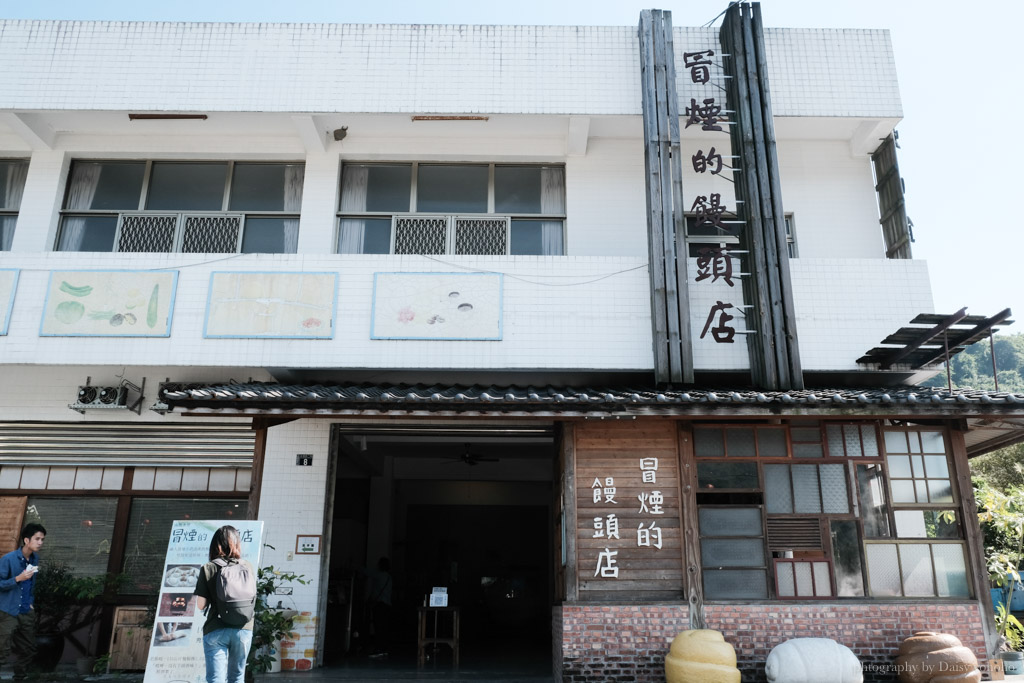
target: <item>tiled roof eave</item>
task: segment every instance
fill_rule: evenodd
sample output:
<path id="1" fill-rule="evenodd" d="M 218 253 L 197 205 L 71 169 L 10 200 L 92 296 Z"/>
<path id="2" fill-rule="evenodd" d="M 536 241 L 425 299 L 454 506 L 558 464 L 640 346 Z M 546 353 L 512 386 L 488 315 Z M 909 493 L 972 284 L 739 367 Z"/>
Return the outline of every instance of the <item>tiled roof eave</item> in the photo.
<path id="1" fill-rule="evenodd" d="M 1016 413 L 1024 415 L 1024 394 L 915 387 L 868 389 L 806 390 L 783 392 L 766 392 L 746 390 L 662 390 L 651 388 L 632 388 L 403 385 L 288 385 L 269 383 L 211 385 L 161 385 L 160 400 L 168 409 L 230 413 L 270 412 L 276 414 L 358 414 L 403 412 L 443 413 L 597 415 L 751 415 L 802 414 L 863 415 L 920 414 L 951 416 Z"/>

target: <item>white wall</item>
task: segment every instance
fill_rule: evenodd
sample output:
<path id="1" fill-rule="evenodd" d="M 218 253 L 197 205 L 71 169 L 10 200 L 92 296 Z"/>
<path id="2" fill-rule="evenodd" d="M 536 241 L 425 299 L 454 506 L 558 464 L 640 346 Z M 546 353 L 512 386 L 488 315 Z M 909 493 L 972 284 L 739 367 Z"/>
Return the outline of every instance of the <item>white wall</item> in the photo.
<path id="1" fill-rule="evenodd" d="M 401 25 L 2 21 L 0 27 L 0 109 L 57 110 L 360 112 L 424 112 L 639 114 L 640 108 L 637 27 Z M 888 32 L 876 30 L 776 29 L 765 31 L 776 115 L 900 117 L 900 106 Z M 678 73 L 683 75 L 682 54 L 687 50 L 717 47 L 717 28 L 677 28 L 674 36 Z M 683 86 L 679 97 L 687 103 L 692 93 Z"/>
<path id="2" fill-rule="evenodd" d="M 798 141 L 788 140 L 778 145 L 778 152 L 784 210 L 793 216 L 798 252 L 800 258 L 833 258 L 880 259 L 884 257 L 884 248 L 870 158 L 851 156 L 849 143 L 837 141 Z"/>

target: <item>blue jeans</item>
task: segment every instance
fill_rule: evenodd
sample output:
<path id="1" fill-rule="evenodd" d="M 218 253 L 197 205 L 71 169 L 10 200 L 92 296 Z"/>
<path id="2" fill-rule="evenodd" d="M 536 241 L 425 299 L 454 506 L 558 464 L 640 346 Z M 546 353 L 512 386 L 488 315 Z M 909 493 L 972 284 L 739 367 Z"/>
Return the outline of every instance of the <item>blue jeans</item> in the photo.
<path id="1" fill-rule="evenodd" d="M 206 683 L 244 683 L 246 661 L 253 635 L 252 630 L 231 628 L 221 628 L 204 635 L 203 642 L 206 664 Z"/>

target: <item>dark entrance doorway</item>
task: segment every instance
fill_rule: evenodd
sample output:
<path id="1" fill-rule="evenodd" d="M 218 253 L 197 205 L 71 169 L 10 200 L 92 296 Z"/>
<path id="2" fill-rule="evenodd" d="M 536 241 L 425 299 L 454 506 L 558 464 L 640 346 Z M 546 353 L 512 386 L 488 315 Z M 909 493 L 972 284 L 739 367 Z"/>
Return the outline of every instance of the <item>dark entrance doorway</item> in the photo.
<path id="1" fill-rule="evenodd" d="M 393 435 L 382 430 L 344 431 L 336 435 L 337 454 L 331 540 L 331 567 L 323 663 L 335 674 L 370 680 L 385 675 L 393 677 L 451 676 L 451 680 L 492 680 L 496 675 L 542 680 L 551 679 L 551 608 L 554 600 L 553 503 L 556 468 L 554 429 L 523 437 L 477 428 L 472 436 L 462 432 L 455 436 L 423 429 L 414 435 L 403 431 Z M 429 646 L 424 668 L 417 667 L 420 610 L 434 587 L 443 587 L 460 614 L 460 663 L 455 670 L 450 646 Z M 373 606 L 383 584 L 377 568 L 380 558 L 387 558 L 390 606 L 383 612 Z"/>

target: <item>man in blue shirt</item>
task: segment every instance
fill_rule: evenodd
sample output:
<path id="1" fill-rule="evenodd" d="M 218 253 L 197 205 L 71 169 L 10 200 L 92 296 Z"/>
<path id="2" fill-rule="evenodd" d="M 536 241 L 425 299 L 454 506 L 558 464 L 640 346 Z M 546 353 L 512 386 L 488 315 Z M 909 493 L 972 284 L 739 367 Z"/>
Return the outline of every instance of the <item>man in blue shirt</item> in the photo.
<path id="1" fill-rule="evenodd" d="M 46 532 L 41 524 L 29 523 L 20 533 L 21 547 L 0 557 L 0 664 L 6 663 L 13 644 L 17 657 L 14 669 L 14 681 L 24 680 L 36 653 L 35 634 L 36 615 L 32 608 L 33 599 L 34 577 L 38 567 L 38 557 L 35 553 L 42 548 Z"/>

